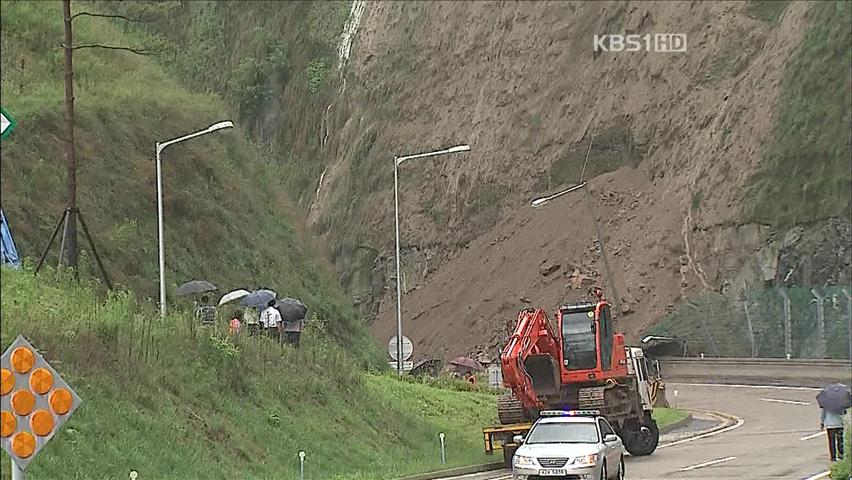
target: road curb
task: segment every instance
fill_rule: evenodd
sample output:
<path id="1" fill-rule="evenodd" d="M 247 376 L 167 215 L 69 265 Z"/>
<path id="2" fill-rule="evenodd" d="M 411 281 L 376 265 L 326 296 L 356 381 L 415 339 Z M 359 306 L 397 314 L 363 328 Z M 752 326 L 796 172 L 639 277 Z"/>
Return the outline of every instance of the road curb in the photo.
<path id="1" fill-rule="evenodd" d="M 665 446 L 676 444 L 698 437 L 711 434 L 715 432 L 724 430 L 732 427 L 742 421 L 740 418 L 733 415 L 720 412 L 694 409 L 688 409 L 688 411 L 695 413 L 699 413 L 715 417 L 720 420 L 720 424 L 714 426 L 710 428 L 695 432 L 691 432 L 683 437 L 672 441 L 660 444 L 658 448 L 667 447 Z"/>
<path id="2" fill-rule="evenodd" d="M 432 472 L 411 476 L 398 478 L 397 480 L 432 480 L 447 477 L 459 476 L 497 470 L 504 468 L 504 462 L 494 462 L 492 463 L 470 466 Z"/>
<path id="3" fill-rule="evenodd" d="M 667 425 L 659 429 L 659 433 L 662 435 L 670 432 L 685 425 L 694 419 L 691 412 L 686 417 L 673 423 Z"/>

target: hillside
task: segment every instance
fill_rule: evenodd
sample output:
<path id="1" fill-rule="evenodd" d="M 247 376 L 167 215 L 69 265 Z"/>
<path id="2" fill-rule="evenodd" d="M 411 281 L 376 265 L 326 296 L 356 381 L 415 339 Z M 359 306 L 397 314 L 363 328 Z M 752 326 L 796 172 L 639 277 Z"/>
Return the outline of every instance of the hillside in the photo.
<path id="1" fill-rule="evenodd" d="M 303 337 L 302 349 L 283 348 L 264 339 L 246 338 L 227 340 L 222 332 L 190 331 L 182 321 L 177 325 L 158 322 L 155 307 L 126 294 L 115 294 L 103 302 L 92 289 L 43 281 L 26 272 L 3 270 L 0 278 L 3 319 L 0 344 L 6 346 L 19 334 L 24 334 L 75 389 L 85 402 L 27 471 L 27 479 L 125 479 L 131 470 L 139 471 L 139 479 L 288 479 L 298 477 L 298 450 L 306 451 L 306 478 L 363 480 L 394 477 L 441 468 L 437 434 L 444 431 L 449 445 L 447 462 L 451 467 L 483 461 L 480 427 L 496 420 L 493 394 L 467 391 L 467 384 L 450 384 L 443 388 L 400 381 L 393 376 L 364 372 L 356 357 L 328 341 L 324 326 L 314 322 Z M 0 455 L 0 471 L 10 471 L 8 455 Z"/>
<path id="2" fill-rule="evenodd" d="M 357 2 L 347 3 L 294 3 L 276 8 L 265 2 L 244 2 L 236 16 L 229 2 L 175 4 L 167 19 L 140 27 L 149 35 L 183 47 L 164 63 L 189 83 L 218 91 L 239 105 L 242 79 L 265 99 L 241 114 L 254 126 L 252 133 L 288 173 L 288 191 L 308 216 L 312 230 L 327 242 L 337 275 L 382 344 L 395 332 L 392 157 L 468 142 L 473 149 L 467 154 L 408 163 L 401 170 L 403 317 L 419 358 L 482 352 L 493 357 L 518 309 L 532 304 L 552 308 L 584 297 L 589 283 L 604 284 L 621 311 L 619 322 L 631 340 L 689 303 L 725 343 L 737 335 L 726 324 L 746 317 L 740 298 L 763 298 L 779 287 L 802 290 L 849 285 L 852 263 L 850 89 L 852 10 L 848 2 L 588 2 L 584 3 L 422 2 Z M 687 53 L 594 52 L 592 35 L 622 32 L 644 34 L 675 32 L 688 36 Z M 529 201 L 579 180 L 587 152 L 592 205 L 579 192 L 534 212 Z M 591 218 L 599 218 L 614 278 L 605 276 Z M 277 45 L 288 46 L 286 75 L 269 67 Z M 777 331 L 778 298 L 764 309 L 769 333 Z M 796 355 L 818 355 L 811 337 L 797 340 Z M 207 49 L 226 51 L 206 65 L 193 60 Z M 712 349 L 700 330 L 689 337 L 696 348 Z M 257 22 L 264 26 L 251 36 L 245 34 Z M 207 30 L 174 27 L 203 24 Z M 778 356 L 778 344 L 763 353 Z M 796 309 L 810 309 L 807 297 Z M 812 332 L 813 322 L 797 327 Z"/>
<path id="3" fill-rule="evenodd" d="M 237 120 L 237 128 L 170 147 L 163 154 L 166 271 L 171 307 L 187 306 L 171 295 L 177 285 L 192 279 L 207 279 L 223 289 L 270 287 L 285 295 L 302 298 L 317 316 L 329 321 L 331 332 L 341 342 L 373 355 L 374 348 L 358 315 L 342 293 L 320 247 L 309 237 L 284 185 L 285 170 L 261 157 L 257 146 L 245 136 L 246 128 Z M 156 56 L 138 56 L 127 52 L 86 48 L 75 53 L 75 100 L 79 206 L 94 237 L 113 282 L 144 296 L 157 296 L 157 250 L 155 166 L 152 158 L 155 143 L 193 132 L 232 115 L 228 106 L 214 94 L 187 90 L 156 62 Z M 65 163 L 62 120 L 63 116 L 62 51 L 56 47 L 62 40 L 62 3 L 4 1 L 2 16 L 2 104 L 18 121 L 16 132 L 2 143 L 2 202 L 21 254 L 36 262 L 65 206 Z M 157 43 L 134 34 L 117 23 L 104 18 L 80 17 L 74 20 L 75 43 L 134 47 L 157 51 Z M 80 231 L 83 277 L 98 276 Z M 55 243 L 47 264 L 55 265 L 59 243 Z M 92 8 L 91 4 L 73 2 L 74 12 Z"/>

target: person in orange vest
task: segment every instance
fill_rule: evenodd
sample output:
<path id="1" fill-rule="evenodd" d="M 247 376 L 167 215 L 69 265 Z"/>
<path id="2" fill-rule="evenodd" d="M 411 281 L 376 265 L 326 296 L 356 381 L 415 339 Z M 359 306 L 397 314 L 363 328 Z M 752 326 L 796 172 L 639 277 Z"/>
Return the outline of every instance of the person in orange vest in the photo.
<path id="1" fill-rule="evenodd" d="M 242 313 L 238 310 L 236 310 L 231 317 L 229 324 L 229 336 L 235 336 L 240 333 L 241 325 L 240 318 Z"/>

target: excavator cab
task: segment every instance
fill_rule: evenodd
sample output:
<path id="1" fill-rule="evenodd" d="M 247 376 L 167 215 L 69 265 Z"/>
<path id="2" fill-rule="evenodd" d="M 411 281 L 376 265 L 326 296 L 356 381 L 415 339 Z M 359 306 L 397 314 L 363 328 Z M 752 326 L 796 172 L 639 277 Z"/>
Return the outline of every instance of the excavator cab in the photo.
<path id="1" fill-rule="evenodd" d="M 558 313 L 558 326 L 561 338 L 562 367 L 572 381 L 595 380 L 611 377 L 611 370 L 624 370 L 625 365 L 622 361 L 615 344 L 623 345 L 623 336 L 614 334 L 611 305 L 600 296 L 598 302 L 588 302 L 562 306 Z"/>

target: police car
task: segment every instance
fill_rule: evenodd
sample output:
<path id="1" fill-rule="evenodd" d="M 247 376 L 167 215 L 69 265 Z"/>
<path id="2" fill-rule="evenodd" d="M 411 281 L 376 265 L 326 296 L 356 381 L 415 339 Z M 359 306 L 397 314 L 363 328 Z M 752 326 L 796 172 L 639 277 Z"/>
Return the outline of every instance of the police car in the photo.
<path id="1" fill-rule="evenodd" d="M 539 419 L 531 428 L 525 437 L 516 436 L 514 442 L 522 444 L 515 452 L 512 462 L 514 480 L 590 480 L 623 479 L 625 474 L 624 461 L 625 450 L 622 442 L 606 419 L 600 416 L 598 410 L 577 410 L 573 411 L 542 411 Z"/>

